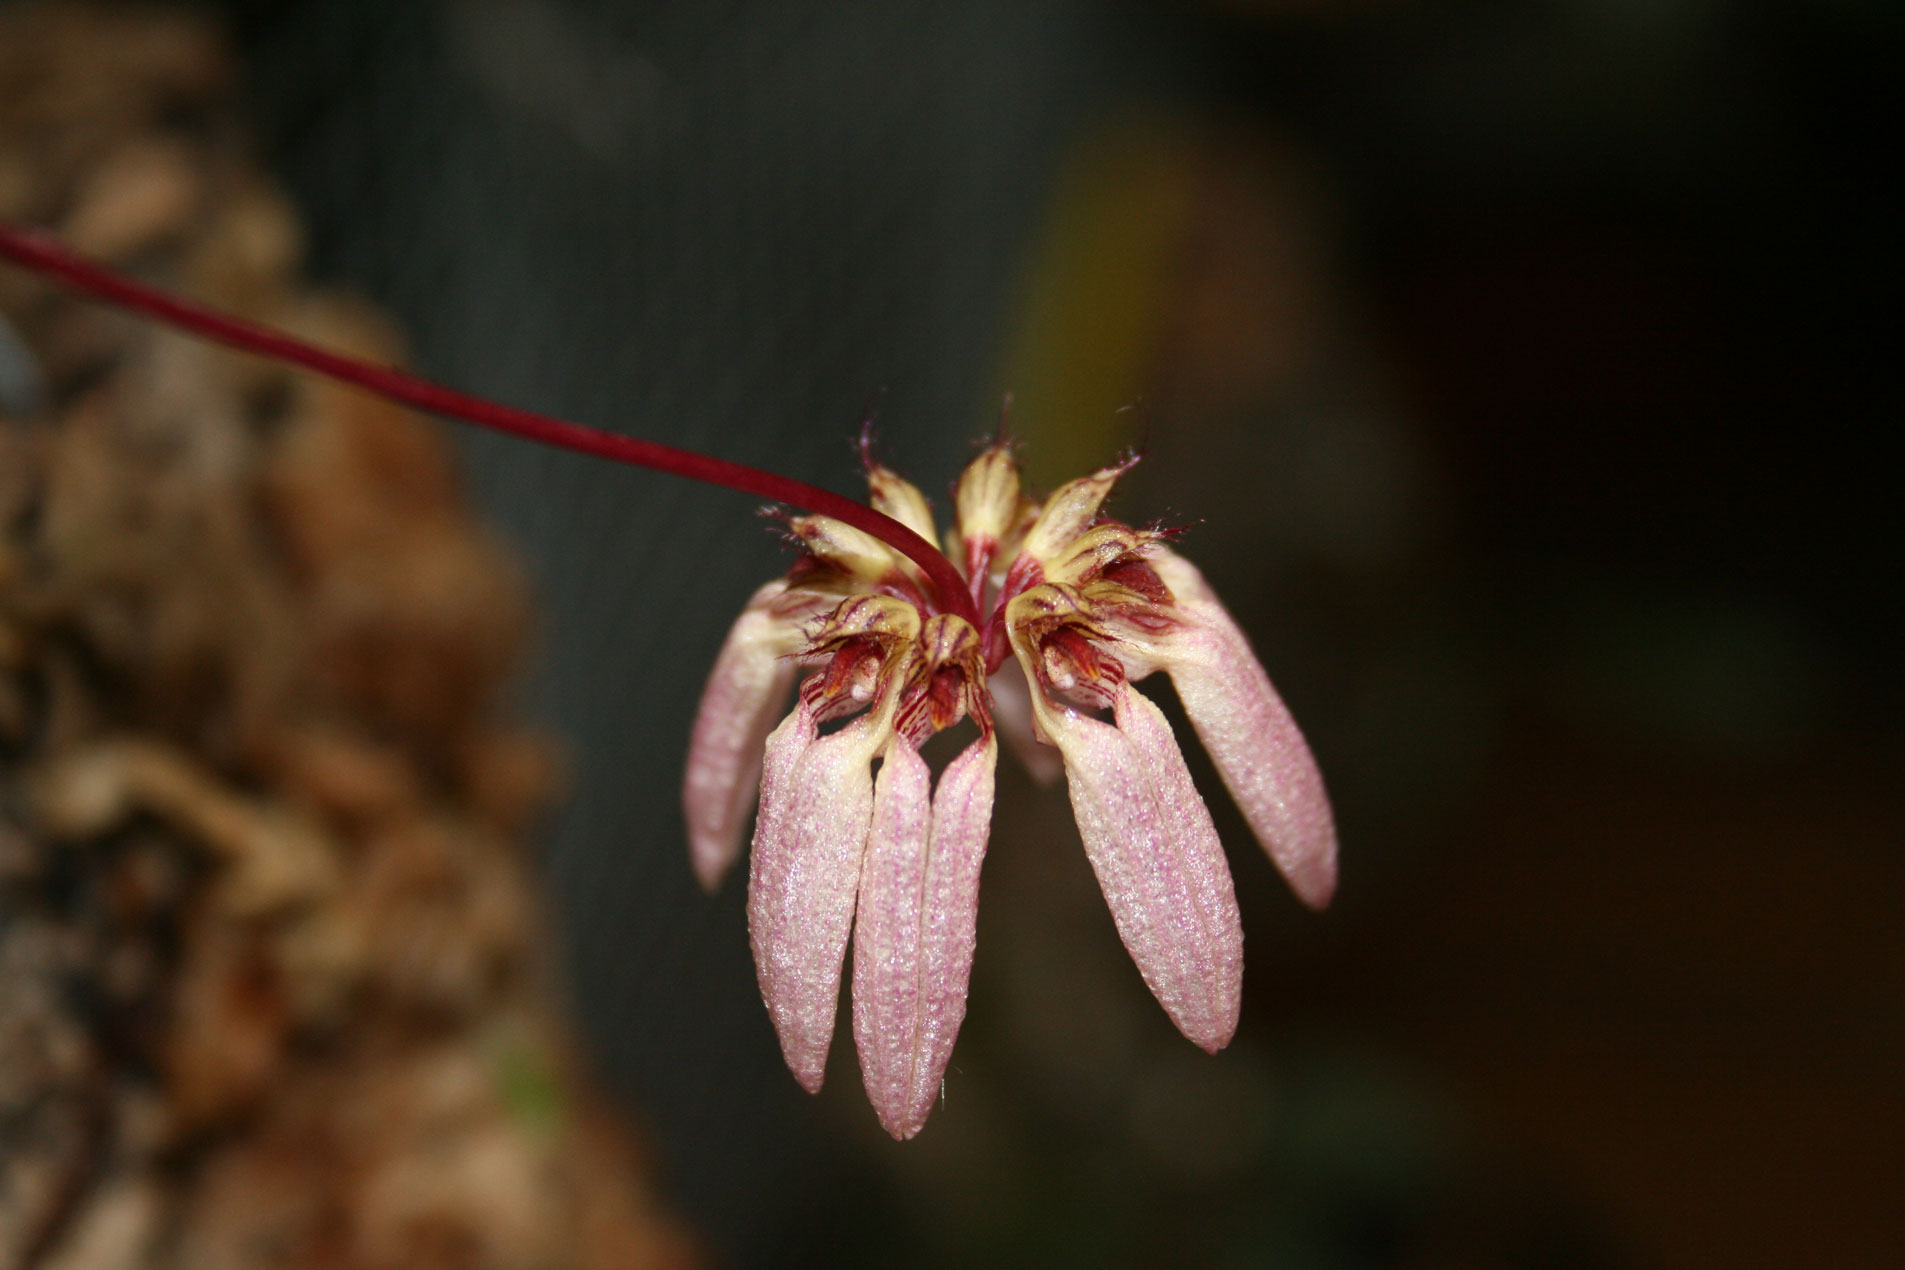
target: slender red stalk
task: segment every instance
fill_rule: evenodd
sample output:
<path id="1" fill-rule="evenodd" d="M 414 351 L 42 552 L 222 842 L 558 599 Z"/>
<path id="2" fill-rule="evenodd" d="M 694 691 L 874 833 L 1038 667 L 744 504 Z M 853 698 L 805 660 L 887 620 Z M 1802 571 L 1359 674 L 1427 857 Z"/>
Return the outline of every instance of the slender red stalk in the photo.
<path id="1" fill-rule="evenodd" d="M 380 367 L 316 347 L 295 338 L 126 279 L 72 254 L 47 233 L 0 222 L 0 257 L 106 301 L 235 348 L 288 363 L 355 386 L 409 407 L 553 446 L 729 488 L 834 518 L 877 537 L 918 564 L 932 583 L 939 605 L 979 626 L 979 618 L 964 578 L 934 545 L 895 519 L 837 493 L 770 472 L 657 442 L 616 434 L 470 396 L 391 368 Z"/>

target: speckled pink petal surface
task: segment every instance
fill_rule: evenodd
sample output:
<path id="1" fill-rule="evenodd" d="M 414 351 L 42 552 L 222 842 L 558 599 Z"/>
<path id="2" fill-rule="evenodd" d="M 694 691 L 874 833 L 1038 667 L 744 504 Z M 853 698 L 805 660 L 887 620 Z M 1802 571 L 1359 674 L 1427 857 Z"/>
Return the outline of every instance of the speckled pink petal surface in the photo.
<path id="1" fill-rule="evenodd" d="M 1329 799 L 1311 751 L 1242 633 L 1192 564 L 1161 548 L 1150 561 L 1173 594 L 1184 625 L 1158 644 L 1157 665 L 1168 672 L 1190 719 L 1224 781 L 1260 841 L 1300 899 L 1314 908 L 1326 907 L 1333 895 L 1337 874 L 1337 841 Z"/>
<path id="2" fill-rule="evenodd" d="M 786 591 L 786 583 L 778 580 L 759 589 L 726 638 L 703 694 L 690 742 L 683 797 L 693 871 L 704 889 L 714 891 L 738 856 L 743 829 L 758 794 L 766 738 L 786 699 L 798 667 L 789 656 L 802 643 L 798 624 L 771 613 L 770 605 Z"/>
<path id="3" fill-rule="evenodd" d="M 993 799 L 996 745 L 990 735 L 972 743 L 943 772 L 927 813 L 927 767 L 902 736 L 892 741 L 880 774 L 854 936 L 853 1018 L 864 1083 L 883 1127 L 898 1140 L 916 1135 L 931 1112 L 964 1013 L 975 944 L 978 881 L 988 836 Z"/>
<path id="4" fill-rule="evenodd" d="M 878 776 L 868 852 L 863 870 L 854 938 L 853 1020 L 864 1085 L 883 1126 L 897 1137 L 911 1136 L 906 1131 L 923 993 L 921 934 L 928 903 L 927 880 L 930 864 L 930 772 L 918 753 L 902 735 L 891 741 Z"/>
<path id="5" fill-rule="evenodd" d="M 1242 932 L 1228 868 L 1207 810 L 1197 795 L 1169 727 L 1155 705 L 1127 684 L 1120 687 L 1115 703 L 1116 728 L 1061 707 L 1048 714 L 1046 726 L 1064 755 L 1071 798 L 1083 841 L 1122 938 L 1148 985 L 1185 1037 L 1212 1053 L 1223 1047 L 1235 1032 L 1240 1003 Z"/>
<path id="6" fill-rule="evenodd" d="M 748 897 L 749 932 L 761 990 L 790 1068 L 809 1093 L 820 1090 L 831 1040 L 841 973 L 873 804 L 872 758 L 890 725 L 891 710 L 869 712 L 829 736 L 816 738 L 812 714 L 804 702 L 767 740 L 760 815 L 757 819 Z"/>

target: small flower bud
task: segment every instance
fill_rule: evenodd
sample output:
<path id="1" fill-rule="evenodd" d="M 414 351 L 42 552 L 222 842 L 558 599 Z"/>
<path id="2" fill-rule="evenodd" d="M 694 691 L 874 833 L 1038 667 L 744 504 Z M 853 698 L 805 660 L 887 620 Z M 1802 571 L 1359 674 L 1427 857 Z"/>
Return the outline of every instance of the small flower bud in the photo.
<path id="1" fill-rule="evenodd" d="M 885 466 L 869 460 L 866 467 L 870 504 L 878 511 L 893 518 L 930 542 L 934 540 L 935 532 L 930 503 L 916 486 Z"/>
<path id="2" fill-rule="evenodd" d="M 810 515 L 791 518 L 787 523 L 792 534 L 808 552 L 825 565 L 864 583 L 878 583 L 897 568 L 894 553 L 885 543 L 860 530 L 827 516 Z"/>
<path id="3" fill-rule="evenodd" d="M 955 500 L 959 534 L 969 543 L 982 538 L 996 543 L 1003 542 L 1018 523 L 1021 491 L 1018 465 L 1006 444 L 996 443 L 985 450 L 966 467 L 957 484 Z"/>

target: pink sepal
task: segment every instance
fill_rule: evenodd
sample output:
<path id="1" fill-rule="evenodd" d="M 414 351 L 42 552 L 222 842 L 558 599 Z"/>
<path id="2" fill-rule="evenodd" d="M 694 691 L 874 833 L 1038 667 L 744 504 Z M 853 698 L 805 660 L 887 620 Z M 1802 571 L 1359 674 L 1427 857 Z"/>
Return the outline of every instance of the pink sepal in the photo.
<path id="1" fill-rule="evenodd" d="M 748 901 L 749 933 L 761 989 L 790 1070 L 810 1093 L 821 1089 L 832 1035 L 841 974 L 873 805 L 872 757 L 890 730 L 891 710 L 872 710 L 829 736 L 817 737 L 813 711 L 804 699 L 766 741 L 761 806 L 754 838 Z"/>
<path id="2" fill-rule="evenodd" d="M 1046 714 L 1044 722 L 1064 756 L 1071 799 L 1084 844 L 1120 934 L 1146 982 L 1182 1033 L 1210 1053 L 1223 1048 L 1234 1034 L 1240 1006 L 1242 931 L 1229 871 L 1208 812 L 1194 788 L 1177 744 L 1159 708 L 1126 683 L 1114 693 L 1114 727 L 1060 706 Z"/>
<path id="3" fill-rule="evenodd" d="M 778 580 L 757 591 L 726 638 L 702 696 L 689 747 L 682 797 L 694 874 L 705 890 L 714 891 L 738 856 L 743 830 L 759 789 L 765 741 L 785 701 L 798 667 L 791 657 L 803 643 L 799 623 L 773 611 L 788 587 Z"/>
<path id="4" fill-rule="evenodd" d="M 1328 905 L 1337 883 L 1337 842 L 1330 803 L 1311 750 L 1239 628 L 1194 566 L 1166 548 L 1156 548 L 1150 562 L 1174 595 L 1180 623 L 1174 631 L 1157 640 L 1151 651 L 1155 666 L 1168 672 L 1192 724 L 1258 839 L 1301 900 L 1318 910 Z"/>
<path id="5" fill-rule="evenodd" d="M 905 736 L 897 734 L 889 745 L 876 787 L 870 842 L 862 878 L 854 941 L 853 1018 L 864 1083 L 883 1127 L 900 1141 L 916 1135 L 931 1112 L 964 1014 L 975 943 L 978 882 L 989 833 L 997 749 L 990 734 L 971 743 L 943 772 L 928 808 L 928 768 Z"/>

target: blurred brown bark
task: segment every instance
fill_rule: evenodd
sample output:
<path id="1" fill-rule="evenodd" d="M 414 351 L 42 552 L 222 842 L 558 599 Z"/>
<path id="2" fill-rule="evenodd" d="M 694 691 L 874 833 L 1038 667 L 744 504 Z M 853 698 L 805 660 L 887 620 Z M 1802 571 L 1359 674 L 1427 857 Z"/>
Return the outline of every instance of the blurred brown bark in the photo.
<path id="1" fill-rule="evenodd" d="M 512 564 L 472 519 L 435 424 L 86 304 L 9 271 L 0 280 L 0 564 L 0 1267 L 613 1267 L 693 1262 L 693 1245 L 656 1202 L 635 1145 L 581 1075 L 551 999 L 523 835 L 554 786 L 553 752 L 543 740 L 498 720 L 498 697 L 516 663 L 529 609 Z M 227 90 L 233 74 L 216 34 L 190 19 L 49 5 L 0 14 L 0 218 L 49 225 L 80 251 L 250 317 L 380 361 L 401 360 L 399 341 L 373 311 L 298 284 L 299 228 L 288 204 L 244 158 Z"/>

